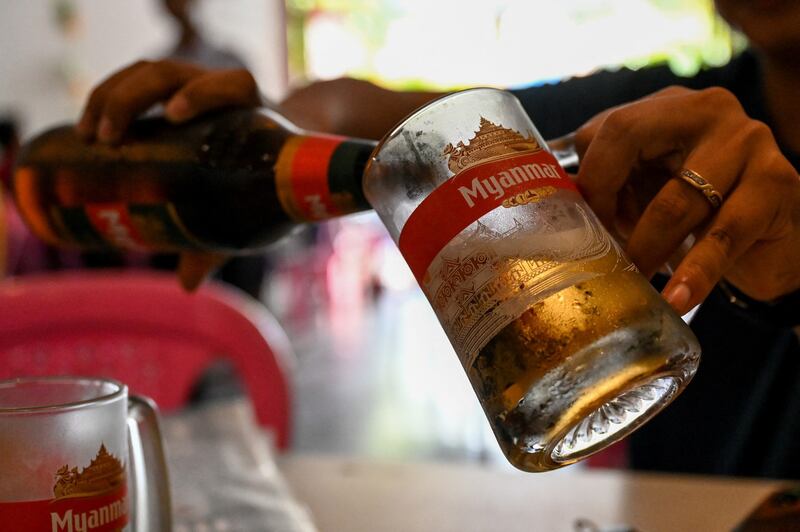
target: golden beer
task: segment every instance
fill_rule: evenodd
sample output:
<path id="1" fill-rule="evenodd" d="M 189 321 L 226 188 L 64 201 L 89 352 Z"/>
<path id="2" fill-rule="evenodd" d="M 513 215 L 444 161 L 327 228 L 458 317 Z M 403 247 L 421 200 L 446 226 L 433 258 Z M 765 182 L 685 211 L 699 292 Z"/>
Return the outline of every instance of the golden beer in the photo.
<path id="1" fill-rule="evenodd" d="M 667 360 L 676 349 L 693 359 L 699 347 L 685 338 L 684 324 L 667 310 L 661 297 L 639 273 L 622 271 L 608 274 L 567 287 L 533 304 L 518 318 L 493 337 L 481 351 L 467 372 L 503 451 L 512 463 L 524 470 L 539 470 L 574 462 L 609 444 L 615 433 L 634 421 L 639 425 L 657 411 L 663 402 L 668 402 L 690 377 L 681 372 L 682 358 Z M 549 453 L 536 452 L 546 449 L 550 441 Z"/>

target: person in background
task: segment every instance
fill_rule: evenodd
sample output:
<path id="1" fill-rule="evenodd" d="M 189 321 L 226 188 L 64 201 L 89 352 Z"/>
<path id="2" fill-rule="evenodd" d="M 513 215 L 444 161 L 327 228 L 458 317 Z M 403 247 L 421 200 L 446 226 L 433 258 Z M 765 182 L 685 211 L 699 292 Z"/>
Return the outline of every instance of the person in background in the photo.
<path id="1" fill-rule="evenodd" d="M 794 328 L 800 321 L 800 98 L 800 4 L 792 1 L 716 0 L 719 13 L 748 37 L 752 48 L 722 67 L 706 70 L 691 78 L 679 78 L 664 67 L 601 73 L 546 86 L 514 91 L 546 139 L 574 132 L 581 161 L 576 179 L 585 197 L 606 226 L 626 237 L 628 254 L 645 275 L 652 276 L 690 235 L 696 241 L 664 285 L 662 295 L 681 314 L 703 302 L 691 324 L 705 352 L 695 380 L 678 400 L 629 438 L 629 461 L 633 468 L 712 474 L 800 478 L 800 366 L 800 348 Z M 84 138 L 118 142 L 131 119 L 157 101 L 165 101 L 165 115 L 177 123 L 217 107 L 259 104 L 258 91 L 247 71 L 206 71 L 180 62 L 138 63 L 97 86 L 77 127 Z M 284 114 L 303 128 L 378 139 L 412 110 L 440 95 L 435 93 L 390 91 L 360 80 L 344 79 L 312 84 L 291 94 L 282 104 Z M 198 261 L 181 275 L 203 276 L 206 267 Z M 694 186 L 677 176 L 687 169 L 696 177 Z"/>
<path id="2" fill-rule="evenodd" d="M 177 27 L 177 39 L 171 51 L 166 54 L 165 58 L 196 64 L 207 68 L 216 69 L 245 68 L 246 64 L 238 55 L 231 51 L 212 44 L 204 38 L 203 34 L 197 27 L 195 22 L 196 0 L 162 0 L 162 6 Z"/>

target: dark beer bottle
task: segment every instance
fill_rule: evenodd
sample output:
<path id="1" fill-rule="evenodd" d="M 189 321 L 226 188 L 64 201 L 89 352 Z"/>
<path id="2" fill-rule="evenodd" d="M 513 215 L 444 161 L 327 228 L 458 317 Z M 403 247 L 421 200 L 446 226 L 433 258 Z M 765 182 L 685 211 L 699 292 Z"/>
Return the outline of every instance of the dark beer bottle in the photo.
<path id="1" fill-rule="evenodd" d="M 133 123 L 121 145 L 88 144 L 79 139 L 71 125 L 51 129 L 28 142 L 21 152 L 13 182 L 17 205 L 28 224 L 40 238 L 55 245 L 86 250 L 112 247 L 140 251 L 211 251 L 237 254 L 264 247 L 303 222 L 318 221 L 371 208 L 362 193 L 362 174 L 376 142 L 300 131 L 282 117 L 268 109 L 222 111 L 176 126 L 161 118 L 144 118 Z"/>

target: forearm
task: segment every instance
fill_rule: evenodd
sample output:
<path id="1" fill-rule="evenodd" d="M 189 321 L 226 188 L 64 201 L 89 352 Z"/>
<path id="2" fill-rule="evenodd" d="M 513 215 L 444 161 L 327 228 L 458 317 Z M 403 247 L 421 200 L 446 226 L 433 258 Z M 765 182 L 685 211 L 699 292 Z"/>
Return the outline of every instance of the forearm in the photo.
<path id="1" fill-rule="evenodd" d="M 379 139 L 408 114 L 442 94 L 429 92 L 395 91 L 382 88 L 369 82 L 347 78 L 314 83 L 292 93 L 281 103 L 280 108 L 285 115 L 299 126 L 308 129 L 363 138 Z"/>
<path id="2" fill-rule="evenodd" d="M 343 130 L 355 136 L 378 139 L 382 137 L 407 116 L 413 112 L 436 98 L 440 97 L 445 93 L 439 93 L 415 91 L 392 91 L 371 85 L 371 89 L 375 95 L 369 104 L 364 104 L 363 119 L 356 118 L 353 113 L 348 113 L 343 119 Z"/>

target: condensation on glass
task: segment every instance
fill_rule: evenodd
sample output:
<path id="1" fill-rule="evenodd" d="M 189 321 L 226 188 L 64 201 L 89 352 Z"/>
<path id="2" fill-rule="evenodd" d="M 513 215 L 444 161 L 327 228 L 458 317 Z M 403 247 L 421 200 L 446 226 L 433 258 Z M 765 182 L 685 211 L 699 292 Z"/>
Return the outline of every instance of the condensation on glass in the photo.
<path id="1" fill-rule="evenodd" d="M 495 89 L 472 89 L 441 98 L 411 115 L 382 140 L 369 163 L 364 180 L 365 193 L 403 253 L 455 349 L 505 455 L 514 466 L 527 471 L 548 471 L 581 460 L 627 435 L 667 405 L 690 382 L 700 359 L 700 348 L 691 331 L 641 275 L 591 211 L 513 94 Z"/>

